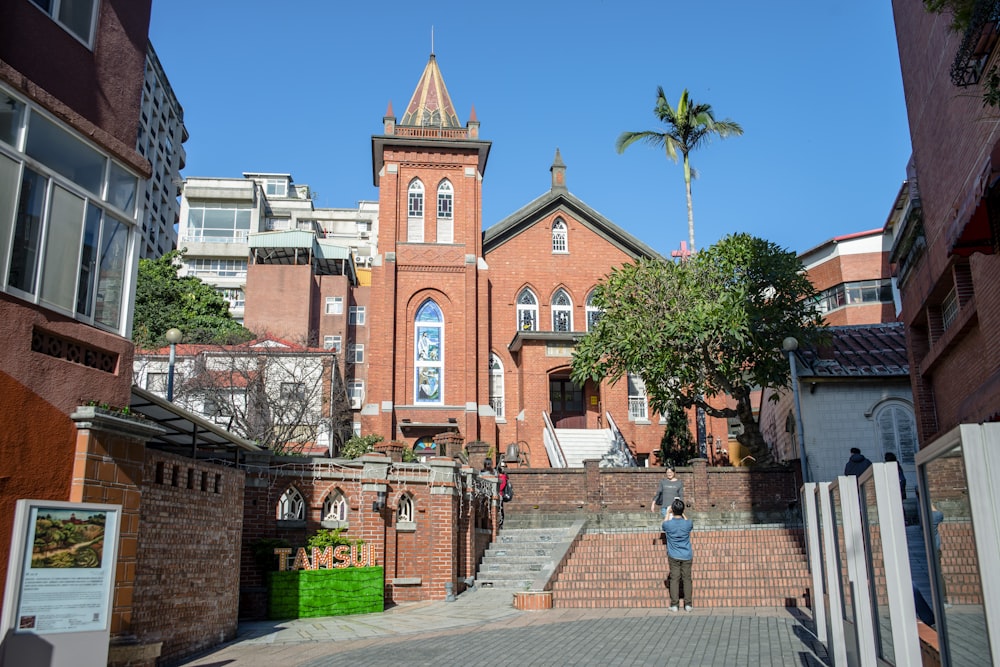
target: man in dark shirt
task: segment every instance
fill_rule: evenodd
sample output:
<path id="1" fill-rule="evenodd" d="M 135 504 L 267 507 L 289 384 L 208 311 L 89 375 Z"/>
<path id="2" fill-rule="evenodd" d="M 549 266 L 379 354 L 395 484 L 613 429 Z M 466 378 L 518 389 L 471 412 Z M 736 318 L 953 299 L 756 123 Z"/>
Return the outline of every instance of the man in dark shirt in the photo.
<path id="1" fill-rule="evenodd" d="M 851 455 L 845 467 L 844 472 L 844 476 L 852 475 L 859 476 L 872 465 L 871 461 L 861 453 L 860 449 L 856 447 L 850 449 Z"/>

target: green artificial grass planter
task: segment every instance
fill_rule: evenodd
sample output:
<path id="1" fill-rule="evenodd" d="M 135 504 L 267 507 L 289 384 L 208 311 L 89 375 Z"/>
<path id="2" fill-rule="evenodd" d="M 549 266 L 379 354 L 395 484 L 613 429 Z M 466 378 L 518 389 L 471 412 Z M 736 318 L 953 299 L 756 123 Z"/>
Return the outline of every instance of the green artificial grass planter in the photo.
<path id="1" fill-rule="evenodd" d="M 308 570 L 304 569 L 273 572 L 269 573 L 270 583 L 268 616 L 271 620 L 384 612 L 384 568 L 380 566 Z"/>

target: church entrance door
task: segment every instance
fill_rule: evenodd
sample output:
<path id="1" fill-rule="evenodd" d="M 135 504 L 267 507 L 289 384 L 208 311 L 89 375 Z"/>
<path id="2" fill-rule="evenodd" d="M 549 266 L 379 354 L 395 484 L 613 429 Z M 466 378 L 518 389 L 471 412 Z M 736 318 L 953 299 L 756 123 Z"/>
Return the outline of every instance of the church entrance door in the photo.
<path id="1" fill-rule="evenodd" d="M 558 428 L 586 428 L 586 414 L 583 388 L 573 382 L 567 377 L 552 377 L 549 382 L 550 388 L 550 417 L 554 426 Z"/>

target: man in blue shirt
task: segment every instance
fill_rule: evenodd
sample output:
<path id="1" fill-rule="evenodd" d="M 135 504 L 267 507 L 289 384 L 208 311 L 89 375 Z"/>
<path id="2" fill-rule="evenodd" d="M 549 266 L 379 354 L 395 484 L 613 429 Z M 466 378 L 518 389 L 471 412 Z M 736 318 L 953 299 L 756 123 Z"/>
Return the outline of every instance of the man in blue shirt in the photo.
<path id="1" fill-rule="evenodd" d="M 691 569 L 693 556 L 690 537 L 693 526 L 692 521 L 684 516 L 685 504 L 681 499 L 675 499 L 668 510 L 662 526 L 666 539 L 669 568 L 669 583 L 671 602 L 670 611 L 675 612 L 679 610 L 680 589 L 683 582 L 685 606 L 685 611 L 692 612 L 692 601 Z"/>

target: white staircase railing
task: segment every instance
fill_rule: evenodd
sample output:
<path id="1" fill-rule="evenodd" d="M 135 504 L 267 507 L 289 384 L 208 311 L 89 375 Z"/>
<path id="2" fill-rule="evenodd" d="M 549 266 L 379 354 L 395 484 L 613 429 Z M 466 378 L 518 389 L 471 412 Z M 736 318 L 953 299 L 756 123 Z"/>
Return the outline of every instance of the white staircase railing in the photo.
<path id="1" fill-rule="evenodd" d="M 552 423 L 547 412 L 543 411 L 542 415 L 544 424 L 543 439 L 544 444 L 549 460 L 551 468 L 566 468 L 567 464 L 566 459 Z"/>
<path id="2" fill-rule="evenodd" d="M 633 455 L 616 423 L 609 412 L 606 412 L 607 423 L 613 439 L 613 445 L 610 453 L 611 459 L 615 461 L 616 465 L 620 465 L 623 467 L 637 467 L 638 463 Z"/>

